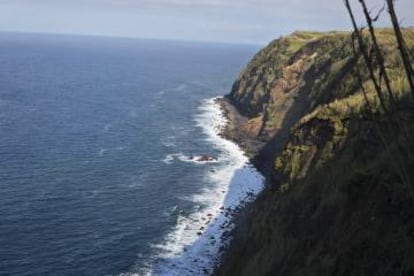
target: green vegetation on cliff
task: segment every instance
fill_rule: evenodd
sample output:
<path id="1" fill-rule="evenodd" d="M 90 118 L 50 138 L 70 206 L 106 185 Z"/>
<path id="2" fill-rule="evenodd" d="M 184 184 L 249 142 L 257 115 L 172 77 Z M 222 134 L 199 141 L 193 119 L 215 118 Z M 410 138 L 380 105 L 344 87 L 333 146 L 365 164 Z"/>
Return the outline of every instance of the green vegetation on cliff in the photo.
<path id="1" fill-rule="evenodd" d="M 326 104 L 342 112 L 353 112 L 357 114 L 364 105 L 359 83 L 354 67 L 364 68 L 362 58 L 357 60 L 354 56 L 350 33 L 342 32 L 319 33 L 315 32 L 296 32 L 289 36 L 280 38 L 272 42 L 265 48 L 259 52 L 243 71 L 233 87 L 232 91 L 228 97 L 231 103 L 237 107 L 239 112 L 253 120 L 263 118 L 256 123 L 261 125 L 259 136 L 271 137 L 281 128 L 289 127 L 300 118 L 316 108 Z M 378 39 L 387 58 L 387 69 L 396 92 L 400 94 L 408 91 L 408 84 L 402 68 L 402 62 L 396 49 L 396 45 L 392 30 L 388 29 L 379 29 L 377 33 Z M 371 100 L 378 106 L 376 97 L 366 69 L 360 69 Z M 411 50 L 414 50 L 414 29 L 407 29 L 403 31 Z M 336 101 L 334 107 L 332 101 Z"/>
<path id="2" fill-rule="evenodd" d="M 385 103 L 391 112 L 384 112 L 362 57 L 354 55 L 351 34 L 344 32 L 297 32 L 274 41 L 258 53 L 241 74 L 227 99 L 246 120 L 239 121 L 238 136 L 248 136 L 264 142 L 260 149 L 250 149 L 256 154 L 254 161 L 267 174 L 268 186 L 251 209 L 247 221 L 247 226 L 237 233 L 217 274 L 226 275 L 414 275 L 414 182 L 414 159 L 414 104 L 393 31 L 389 29 L 378 29 L 376 33 L 378 42 L 385 57 L 385 67 L 396 101 L 394 105 L 389 97 L 385 97 Z M 408 51 L 414 56 L 414 29 L 403 29 Z M 370 46 L 370 41 L 368 32 L 363 32 L 363 40 Z"/>

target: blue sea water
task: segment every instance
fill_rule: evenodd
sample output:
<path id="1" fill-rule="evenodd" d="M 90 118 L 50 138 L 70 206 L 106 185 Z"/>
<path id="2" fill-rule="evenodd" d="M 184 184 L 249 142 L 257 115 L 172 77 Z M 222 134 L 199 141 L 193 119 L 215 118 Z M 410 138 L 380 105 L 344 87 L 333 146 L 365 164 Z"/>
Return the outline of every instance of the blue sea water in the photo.
<path id="1" fill-rule="evenodd" d="M 191 156 L 206 154 L 221 156 L 224 150 L 213 143 L 203 126 L 209 119 L 200 117 L 207 99 L 227 93 L 239 71 L 257 49 L 251 46 L 244 46 L 113 38 L 1 33 L 0 38 L 0 275 L 140 275 L 161 273 L 168 263 L 160 252 L 184 242 L 180 237 L 172 238 L 181 220 L 190 218 L 196 209 L 209 208 L 208 204 L 193 199 L 204 194 L 214 182 L 207 176 L 227 166 L 226 160 L 207 164 L 191 163 Z"/>

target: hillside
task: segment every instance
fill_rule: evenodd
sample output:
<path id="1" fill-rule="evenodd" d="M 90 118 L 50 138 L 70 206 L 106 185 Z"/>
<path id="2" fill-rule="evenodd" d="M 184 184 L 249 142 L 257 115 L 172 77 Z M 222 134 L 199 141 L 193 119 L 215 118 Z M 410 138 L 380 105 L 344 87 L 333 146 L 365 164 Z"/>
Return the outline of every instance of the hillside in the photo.
<path id="1" fill-rule="evenodd" d="M 230 94 L 225 97 L 223 104 L 230 121 L 224 133 L 245 148 L 255 164 L 266 176 L 267 187 L 246 214 L 242 227 L 238 227 L 233 240 L 216 275 L 414 275 L 414 174 L 413 170 L 414 110 L 407 80 L 391 29 L 379 29 L 376 34 L 385 58 L 385 66 L 396 101 L 386 97 L 386 103 L 392 111 L 384 112 L 380 107 L 380 102 L 361 57 L 355 57 L 350 34 L 345 32 L 297 32 L 274 41 L 258 53 L 241 73 Z M 414 29 L 403 29 L 408 50 L 414 55 Z"/>

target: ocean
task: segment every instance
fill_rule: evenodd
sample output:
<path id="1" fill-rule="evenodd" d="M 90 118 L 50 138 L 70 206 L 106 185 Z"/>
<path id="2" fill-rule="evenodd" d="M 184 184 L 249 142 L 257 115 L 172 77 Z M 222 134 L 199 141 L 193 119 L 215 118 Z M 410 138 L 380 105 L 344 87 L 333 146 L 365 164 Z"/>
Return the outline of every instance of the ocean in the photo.
<path id="1" fill-rule="evenodd" d="M 9 33 L 0 33 L 0 275 L 201 275 L 210 273 L 228 239 L 223 239 L 233 227 L 231 219 L 237 206 L 252 199 L 262 188 L 262 178 L 235 144 L 220 137 L 218 133 L 225 123 L 225 119 L 214 99 L 229 92 L 233 81 L 258 48 L 251 46 L 97 37 Z M 198 157 L 208 155 L 218 159 L 208 162 L 196 162 Z"/>

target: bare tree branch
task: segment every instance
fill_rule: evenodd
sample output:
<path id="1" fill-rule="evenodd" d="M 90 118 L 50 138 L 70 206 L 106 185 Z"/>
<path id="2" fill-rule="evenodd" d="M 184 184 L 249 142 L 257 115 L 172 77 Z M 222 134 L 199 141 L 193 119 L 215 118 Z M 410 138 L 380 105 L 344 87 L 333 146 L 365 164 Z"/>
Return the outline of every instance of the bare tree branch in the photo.
<path id="1" fill-rule="evenodd" d="M 359 0 L 359 1 L 361 5 L 368 24 L 369 30 L 373 44 L 374 49 L 376 54 L 378 65 L 380 71 L 380 75 L 383 77 L 388 95 L 389 96 L 392 107 L 395 107 L 396 103 L 392 90 L 389 78 L 387 73 L 385 69 L 385 62 L 384 57 L 378 43 L 377 39 L 373 25 L 373 21 L 370 15 L 366 4 L 364 0 Z"/>
<path id="2" fill-rule="evenodd" d="M 369 73 L 370 79 L 372 80 L 376 92 L 380 102 L 380 104 L 385 113 L 389 113 L 387 106 L 386 106 L 381 87 L 378 83 L 377 78 L 376 80 L 374 69 L 373 67 L 371 58 L 369 56 L 367 48 L 363 40 L 361 32 L 358 27 L 351 7 L 349 0 L 344 0 L 344 3 L 347 9 L 351 19 L 354 30 L 354 32 L 358 42 L 359 50 L 361 53 L 363 57 Z"/>
<path id="3" fill-rule="evenodd" d="M 385 4 L 384 4 L 377 14 L 372 20 L 374 22 L 376 22 L 380 17 L 382 13 L 385 9 Z"/>
<path id="4" fill-rule="evenodd" d="M 404 67 L 407 77 L 411 90 L 413 96 L 414 98 L 414 71 L 412 65 L 411 66 L 410 56 L 405 45 L 405 42 L 399 25 L 397 16 L 394 7 L 393 1 L 391 0 L 386 0 L 388 8 L 388 10 L 393 26 L 394 31 L 397 41 L 398 47 L 403 63 Z"/>

